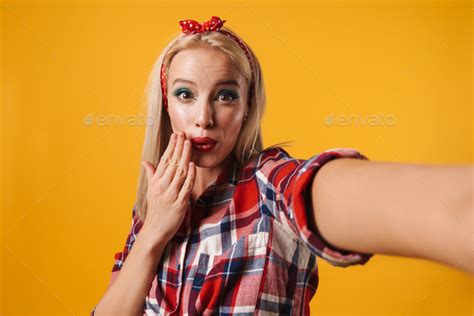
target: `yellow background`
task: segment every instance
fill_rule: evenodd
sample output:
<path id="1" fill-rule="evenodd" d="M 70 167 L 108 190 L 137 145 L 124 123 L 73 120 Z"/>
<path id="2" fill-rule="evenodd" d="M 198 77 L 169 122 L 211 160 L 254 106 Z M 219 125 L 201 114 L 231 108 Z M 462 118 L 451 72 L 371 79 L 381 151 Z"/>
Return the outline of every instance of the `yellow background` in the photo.
<path id="1" fill-rule="evenodd" d="M 215 14 L 227 20 L 226 25 L 241 35 L 254 50 L 262 64 L 269 105 L 262 125 L 265 146 L 284 141 L 295 141 L 288 149 L 293 156 L 305 159 L 323 150 L 336 147 L 354 147 L 372 160 L 429 163 L 472 163 L 472 3 L 467 1 L 356 1 L 288 1 L 171 2 L 9 1 L 1 3 L 1 97 L 2 103 L 1 136 L 1 266 L 1 315 L 87 315 L 102 296 L 109 281 L 114 253 L 122 249 L 129 228 L 139 169 L 144 130 L 141 124 L 127 124 L 124 120 L 142 113 L 144 87 L 152 65 L 167 41 L 179 30 L 178 20 L 186 18 L 205 21 Z M 311 305 L 314 315 L 471 315 L 472 279 L 469 275 L 436 263 L 415 259 L 376 255 L 367 265 L 338 269 L 319 259 L 320 285 Z M 390 125 L 360 123 L 374 115 L 391 117 Z M 87 121 L 102 116 L 118 119 L 119 123 L 102 125 Z M 362 119 L 346 124 L 332 122 L 352 115 Z"/>

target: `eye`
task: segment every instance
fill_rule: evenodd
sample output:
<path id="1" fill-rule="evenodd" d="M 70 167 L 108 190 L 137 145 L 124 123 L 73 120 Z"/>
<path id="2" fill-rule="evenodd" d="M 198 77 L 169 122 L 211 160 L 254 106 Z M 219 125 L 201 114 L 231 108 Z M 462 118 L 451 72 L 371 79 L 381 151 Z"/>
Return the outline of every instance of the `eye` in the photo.
<path id="1" fill-rule="evenodd" d="M 232 102 L 239 98 L 239 96 L 236 92 L 228 90 L 224 90 L 218 95 L 218 99 L 225 102 Z M 222 98 L 223 97 L 225 98 Z"/>
<path id="2" fill-rule="evenodd" d="M 183 88 L 179 88 L 181 89 L 177 89 L 173 94 L 175 97 L 180 98 L 180 96 L 184 96 L 184 98 L 185 100 L 190 99 L 192 99 L 192 95 L 193 95 L 191 91 L 187 89 Z"/>

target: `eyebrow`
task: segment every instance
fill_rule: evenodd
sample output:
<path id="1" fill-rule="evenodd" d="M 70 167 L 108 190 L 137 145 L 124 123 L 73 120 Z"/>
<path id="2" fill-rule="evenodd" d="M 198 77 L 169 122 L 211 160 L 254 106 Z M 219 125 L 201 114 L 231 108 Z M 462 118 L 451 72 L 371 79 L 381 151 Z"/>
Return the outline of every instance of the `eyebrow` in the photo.
<path id="1" fill-rule="evenodd" d="M 221 80 L 216 83 L 216 85 L 224 85 L 228 84 L 231 85 L 235 85 L 238 87 L 240 87 L 239 83 L 235 80 L 233 79 L 229 79 L 227 80 Z M 185 79 L 178 78 L 174 80 L 173 85 L 179 82 L 190 83 L 188 84 L 196 85 L 193 81 Z"/>

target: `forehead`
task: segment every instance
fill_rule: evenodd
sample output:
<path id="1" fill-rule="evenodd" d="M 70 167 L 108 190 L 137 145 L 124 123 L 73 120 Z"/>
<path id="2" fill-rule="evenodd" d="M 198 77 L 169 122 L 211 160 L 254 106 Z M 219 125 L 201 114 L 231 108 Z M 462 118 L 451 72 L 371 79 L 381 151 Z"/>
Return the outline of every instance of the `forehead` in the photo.
<path id="1" fill-rule="evenodd" d="M 230 57 L 228 57 L 225 53 L 213 48 L 194 48 L 184 50 L 175 55 L 169 67 L 169 79 L 170 84 L 177 78 L 185 79 L 200 83 L 207 83 L 207 84 L 224 79 L 234 79 L 243 84 L 244 78 L 236 68 Z"/>

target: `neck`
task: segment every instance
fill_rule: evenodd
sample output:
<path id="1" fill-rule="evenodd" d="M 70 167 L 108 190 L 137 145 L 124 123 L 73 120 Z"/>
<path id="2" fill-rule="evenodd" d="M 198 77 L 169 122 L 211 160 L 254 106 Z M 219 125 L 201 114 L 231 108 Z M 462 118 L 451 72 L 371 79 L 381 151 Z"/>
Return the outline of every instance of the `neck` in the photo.
<path id="1" fill-rule="evenodd" d="M 191 200 L 193 204 L 199 197 L 213 182 L 217 180 L 218 176 L 227 168 L 231 168 L 234 161 L 233 153 L 231 153 L 220 163 L 217 166 L 209 168 L 201 167 L 196 167 L 196 175 L 194 184 L 191 195 Z"/>

